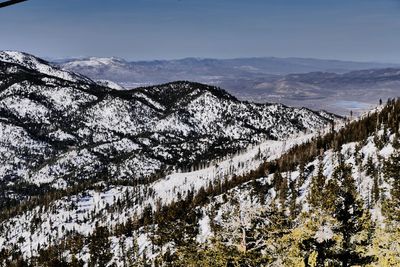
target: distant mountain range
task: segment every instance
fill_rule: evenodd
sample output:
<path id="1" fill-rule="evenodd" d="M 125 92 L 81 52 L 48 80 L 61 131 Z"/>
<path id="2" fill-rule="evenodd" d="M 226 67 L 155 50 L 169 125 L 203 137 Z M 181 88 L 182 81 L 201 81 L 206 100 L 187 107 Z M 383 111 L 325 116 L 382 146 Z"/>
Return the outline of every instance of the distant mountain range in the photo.
<path id="1" fill-rule="evenodd" d="M 300 58 L 277 58 L 273 57 L 259 58 L 215 59 L 188 58 L 176 60 L 134 61 L 128 61 L 118 58 L 103 58 L 89 57 L 91 58 L 59 60 L 55 62 L 59 64 L 65 69 L 75 71 L 97 79 L 113 79 L 122 82 L 151 83 L 159 83 L 168 82 L 172 80 L 193 80 L 204 79 L 213 80 L 219 76 L 226 77 L 248 76 L 271 75 L 283 75 L 295 73 L 324 72 L 344 73 L 354 70 L 382 68 L 399 67 L 400 65 L 392 64 L 365 62 L 365 63 L 346 61 L 316 59 Z"/>
<path id="2" fill-rule="evenodd" d="M 252 58 L 219 60 L 215 59 L 202 59 L 190 58 L 179 60 L 146 61 L 132 62 L 115 58 L 86 58 L 80 59 L 60 60 L 56 62 L 63 69 L 80 73 L 95 80 L 109 80 L 127 88 L 133 88 L 146 85 L 151 85 L 179 80 L 187 80 L 220 86 L 240 99 L 261 102 L 278 102 L 294 106 L 304 106 L 314 109 L 326 109 L 332 112 L 343 114 L 348 114 L 350 110 L 359 113 L 369 108 L 378 101 L 377 96 L 384 99 L 398 95 L 398 73 L 400 66 L 395 64 L 369 63 L 329 60 L 294 58 Z"/>

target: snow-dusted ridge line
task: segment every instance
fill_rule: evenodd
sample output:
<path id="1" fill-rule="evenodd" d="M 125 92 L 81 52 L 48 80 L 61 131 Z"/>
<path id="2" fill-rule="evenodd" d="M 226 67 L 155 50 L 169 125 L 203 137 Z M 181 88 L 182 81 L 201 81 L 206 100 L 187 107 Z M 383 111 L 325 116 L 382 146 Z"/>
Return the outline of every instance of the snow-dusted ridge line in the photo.
<path id="1" fill-rule="evenodd" d="M 124 87 L 117 83 L 113 82 L 109 80 L 97 80 L 96 82 L 100 85 L 106 87 L 116 90 L 127 90 Z"/>
<path id="2" fill-rule="evenodd" d="M 12 122 L 16 119 L 23 122 L 25 132 L 33 134 L 32 138 L 50 148 L 52 157 L 47 163 L 30 156 L 24 159 L 17 153 L 13 158 L 19 158 L 24 166 L 33 170 L 25 175 L 12 173 L 19 167 L 5 158 L 2 162 L 9 174 L 36 184 L 41 184 L 59 180 L 66 176 L 74 175 L 74 180 L 83 179 L 86 174 L 96 176 L 105 165 L 111 176 L 125 179 L 129 177 L 138 178 L 151 176 L 165 166 L 169 167 L 190 165 L 199 160 L 205 161 L 224 154 L 242 149 L 251 144 L 258 143 L 265 139 L 281 140 L 299 132 L 308 131 L 312 132 L 328 124 L 332 119 L 331 115 L 317 113 L 307 109 L 291 108 L 278 104 L 257 104 L 239 101 L 220 88 L 184 81 L 130 90 L 113 90 L 93 82 L 87 83 L 85 79 L 65 82 L 63 74 L 60 79 L 58 71 L 41 60 L 25 54 L 14 52 L 3 52 L 0 61 L 4 63 L 3 70 L 16 69 L 12 74 L 1 74 L 13 82 L 0 92 L 0 107 L 5 117 Z M 141 146 L 133 149 L 131 145 L 118 149 L 119 156 L 123 160 L 110 164 L 105 163 L 116 157 L 113 153 L 115 147 L 124 137 Z M 108 149 L 97 150 L 96 145 L 109 143 Z M 76 175 L 76 169 L 85 171 L 85 175 Z M 19 81 L 23 72 L 25 80 Z M 30 70 L 27 77 L 25 67 Z M 40 169 L 31 167 L 41 165 Z"/>
<path id="3" fill-rule="evenodd" d="M 52 76 L 63 79 L 68 81 L 75 82 L 79 81 L 92 83 L 92 80 L 79 74 L 64 70 L 56 66 L 51 65 L 49 62 L 45 61 L 34 56 L 26 53 L 14 51 L 0 51 L 0 61 L 20 65 L 26 68 L 34 70 L 47 75 Z"/>

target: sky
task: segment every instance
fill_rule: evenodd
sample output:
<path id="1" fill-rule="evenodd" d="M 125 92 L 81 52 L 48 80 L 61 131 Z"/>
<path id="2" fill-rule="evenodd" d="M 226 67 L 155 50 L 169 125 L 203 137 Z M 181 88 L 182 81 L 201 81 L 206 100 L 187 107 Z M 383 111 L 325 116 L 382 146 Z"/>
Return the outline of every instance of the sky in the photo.
<path id="1" fill-rule="evenodd" d="M 6 8 L 0 9 L 0 50 L 15 50 L 22 51 L 50 59 L 95 56 L 108 57 L 113 56 L 133 60 L 172 59 L 190 57 L 213 58 L 264 57 L 301 57 L 400 63 L 400 0 L 31 0 L 27 2 Z"/>

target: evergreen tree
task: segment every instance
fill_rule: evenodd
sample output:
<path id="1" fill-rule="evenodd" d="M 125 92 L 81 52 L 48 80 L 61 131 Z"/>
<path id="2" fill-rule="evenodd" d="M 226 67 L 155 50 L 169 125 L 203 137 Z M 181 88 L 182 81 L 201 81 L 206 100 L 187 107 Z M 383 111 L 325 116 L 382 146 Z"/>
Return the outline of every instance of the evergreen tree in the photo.
<path id="1" fill-rule="evenodd" d="M 334 256 L 336 258 L 340 261 L 342 267 L 366 264 L 372 261 L 371 257 L 366 256 L 366 247 L 370 241 L 368 235 L 371 230 L 371 221 L 369 213 L 365 210 L 364 210 L 362 201 L 358 198 L 354 180 L 352 176 L 352 167 L 341 161 L 334 171 L 333 178 L 341 184 L 338 188 L 334 217 L 339 222 L 334 228 L 334 232 L 342 238 L 340 249 Z"/>
<path id="2" fill-rule="evenodd" d="M 110 250 L 111 246 L 110 240 L 108 239 L 109 233 L 108 228 L 96 225 L 95 231 L 93 233 L 90 238 L 89 248 L 90 256 L 90 266 L 102 267 L 106 267 L 108 263 L 112 258 L 112 254 Z"/>
<path id="3" fill-rule="evenodd" d="M 383 167 L 383 173 L 386 181 L 392 185 L 389 198 L 384 201 L 383 212 L 386 218 L 385 221 L 385 227 L 382 229 L 378 229 L 374 239 L 373 248 L 373 255 L 376 255 L 377 259 L 376 265 L 370 265 L 373 266 L 383 266 L 385 267 L 400 266 L 400 192 L 400 154 L 397 149 L 384 164 Z"/>
<path id="4" fill-rule="evenodd" d="M 387 200 L 385 204 L 384 209 L 385 214 L 390 221 L 400 223 L 400 151 L 395 151 L 388 160 L 384 163 L 384 170 L 383 170 L 385 178 L 392 186 L 390 193 L 391 196 L 389 200 Z"/>
<path id="5" fill-rule="evenodd" d="M 371 192 L 372 200 L 373 203 L 375 203 L 379 200 L 380 196 L 379 179 L 379 174 L 378 170 L 375 165 L 371 156 L 369 158 L 368 156 L 366 167 L 365 165 L 366 170 L 366 174 L 372 177 L 373 179 L 373 184 Z"/>
<path id="6" fill-rule="evenodd" d="M 298 228 L 292 231 L 295 233 L 299 231 L 300 237 L 296 242 L 302 254 L 304 266 L 324 266 L 328 265 L 329 266 L 335 263 L 334 252 L 338 250 L 338 237 L 333 233 L 332 228 L 337 222 L 333 217 L 320 210 L 315 210 L 304 218 L 305 222 Z"/>
<path id="7" fill-rule="evenodd" d="M 290 211 L 290 217 L 292 221 L 296 219 L 296 218 L 299 214 L 301 210 L 301 206 L 298 202 L 297 204 L 297 199 L 300 195 L 299 191 L 298 180 L 297 181 L 295 180 L 296 181 L 291 181 L 289 185 L 290 191 L 291 192 L 290 199 L 289 207 Z"/>
<path id="8" fill-rule="evenodd" d="M 318 170 L 317 175 L 312 177 L 310 192 L 308 197 L 308 201 L 312 209 L 320 208 L 323 201 L 325 197 L 324 194 L 324 190 L 326 178 L 323 173 L 324 167 L 323 162 L 321 156 L 319 159 Z"/>

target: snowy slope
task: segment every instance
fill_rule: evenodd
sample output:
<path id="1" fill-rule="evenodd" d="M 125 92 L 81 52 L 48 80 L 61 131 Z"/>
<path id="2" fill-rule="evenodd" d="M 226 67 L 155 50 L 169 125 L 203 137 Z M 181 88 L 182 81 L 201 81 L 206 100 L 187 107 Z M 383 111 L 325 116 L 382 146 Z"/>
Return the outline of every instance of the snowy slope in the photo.
<path id="1" fill-rule="evenodd" d="M 146 185 L 136 186 L 109 186 L 100 183 L 97 190 L 87 190 L 78 194 L 65 197 L 52 203 L 45 209 L 38 207 L 1 223 L 4 229 L 15 229 L 0 234 L 0 246 L 11 247 L 18 243 L 26 258 L 37 254 L 37 247 L 46 248 L 50 236 L 56 237 L 53 242 L 66 236 L 69 231 L 86 236 L 92 232 L 95 224 L 107 226 L 112 228 L 125 223 L 135 214 L 140 216 L 145 208 L 150 205 L 153 209 L 157 209 L 157 205 L 168 205 L 180 198 L 184 198 L 188 192 L 192 190 L 196 193 L 203 187 L 230 178 L 234 175 L 243 175 L 257 168 L 262 162 L 275 160 L 296 145 L 312 140 L 316 134 L 292 136 L 287 140 L 277 141 L 269 140 L 253 146 L 234 155 L 212 161 L 198 170 L 171 173 L 164 178 Z M 199 244 L 210 242 L 214 235 L 215 227 L 220 227 L 228 232 L 228 241 L 230 227 L 235 227 L 234 222 L 243 216 L 247 219 L 262 212 L 266 212 L 278 194 L 273 186 L 273 173 L 251 182 L 240 185 L 223 194 L 211 198 L 207 205 L 200 207 L 201 215 L 198 222 L 199 233 L 196 240 Z M 387 159 L 394 151 L 392 144 L 394 135 L 390 134 L 388 138 L 389 142 L 381 148 L 377 147 L 372 136 L 364 141 L 345 144 L 340 150 L 340 154 L 344 156 L 344 161 L 353 166 L 353 176 L 356 182 L 357 189 L 366 205 L 371 202 L 371 195 L 373 184 L 373 178 L 366 173 L 366 169 L 368 158 L 372 157 L 374 164 L 379 165 L 378 156 L 381 161 Z M 317 174 L 319 160 L 315 159 L 305 166 L 305 178 L 299 189 L 300 194 L 295 201 L 300 204 L 303 211 L 308 211 L 307 197 L 310 192 L 310 185 L 312 177 Z M 327 182 L 332 178 L 334 169 L 339 163 L 338 151 L 328 150 L 322 154 L 322 161 Z M 142 229 L 137 232 L 137 236 L 141 253 L 145 253 L 151 259 L 157 256 L 160 252 L 160 248 L 151 251 L 152 244 L 147 230 Z M 133 243 L 132 237 L 112 236 L 112 251 L 114 255 L 113 263 L 123 267 L 119 254 L 122 238 L 127 250 Z M 381 213 L 380 202 L 370 206 L 372 219 L 382 225 L 383 219 Z M 298 170 L 281 174 L 290 182 L 299 180 Z M 80 258 L 87 262 L 89 258 L 87 247 L 80 253 Z M 380 188 L 387 195 L 390 185 L 383 183 Z M 40 224 L 32 228 L 32 224 L 39 215 L 41 219 Z M 263 190 L 263 202 L 258 198 L 260 190 Z M 25 242 L 17 242 L 22 235 Z M 356 160 L 362 154 L 362 161 Z M 384 134 L 382 129 L 377 135 Z"/>
<path id="2" fill-rule="evenodd" d="M 0 140 L 1 148 L 19 160 L 5 156 L 2 160 L 1 180 L 25 181 L 39 186 L 45 184 L 54 186 L 64 179 L 65 184 L 74 185 L 78 180 L 93 179 L 101 180 L 108 176 L 117 179 L 140 179 L 152 177 L 158 173 L 179 168 L 188 168 L 195 164 L 232 153 L 264 140 L 279 140 L 300 132 L 313 132 L 329 123 L 333 118 L 331 114 L 319 114 L 306 109 L 297 109 L 275 104 L 256 104 L 239 101 L 219 88 L 188 82 L 179 82 L 127 91 L 117 91 L 93 82 L 87 78 L 59 70 L 32 56 L 14 52 L 2 52 L 0 64 L 0 121 L 3 133 Z M 41 151 L 20 149 L 32 145 L 43 147 Z M 11 138 L 6 133 L 16 134 L 14 128 L 21 133 L 13 138 L 14 144 L 7 141 Z"/>
<path id="3" fill-rule="evenodd" d="M 75 82 L 81 80 L 85 80 L 85 82 L 90 82 L 90 79 L 74 73 L 63 70 L 56 66 L 53 66 L 49 63 L 41 59 L 35 57 L 31 55 L 25 53 L 13 51 L 0 51 L 0 61 L 19 65 L 24 67 L 28 69 L 34 70 L 46 75 L 55 77 L 66 80 Z"/>
<path id="4" fill-rule="evenodd" d="M 48 246 L 48 236 L 57 236 L 60 240 L 70 231 L 76 232 L 85 235 L 92 233 L 95 224 L 111 227 L 125 222 L 134 214 L 141 215 L 144 207 L 151 205 L 155 210 L 157 202 L 165 206 L 178 199 L 178 192 L 183 198 L 190 189 L 197 193 L 201 187 L 205 187 L 211 182 L 221 181 L 233 175 L 241 175 L 255 169 L 265 160 L 273 160 L 295 145 L 305 142 L 315 135 L 311 134 L 294 137 L 289 141 L 266 141 L 239 154 L 214 163 L 212 166 L 196 171 L 180 173 L 172 173 L 164 178 L 150 184 L 138 187 L 126 186 L 114 186 L 109 189 L 106 185 L 103 190 L 88 190 L 78 194 L 69 196 L 53 202 L 45 211 L 38 207 L 4 222 L 0 225 L 9 230 L 13 224 L 14 231 L 0 233 L 0 245 L 10 247 L 17 242 L 21 236 L 25 238 L 25 243 L 19 244 L 26 257 L 30 257 L 30 247 L 35 248 L 31 251 L 36 255 L 38 245 L 42 248 Z M 42 217 L 41 222 L 32 233 L 32 223 L 38 216 Z M 123 211 L 116 208 L 118 201 L 124 203 Z M 127 196 L 133 197 L 131 206 L 127 204 Z M 150 191 L 154 192 L 151 194 L 145 194 Z M 258 155 L 261 151 L 262 156 Z"/>
<path id="5" fill-rule="evenodd" d="M 121 91 L 109 87 L 110 83 L 97 83 L 85 77 L 58 69 L 41 60 L 29 55 L 15 52 L 0 52 L 0 209 L 17 207 L 11 215 L 2 214 L 0 246 L 8 248 L 18 246 L 26 258 L 38 253 L 38 247 L 45 248 L 60 241 L 71 232 L 87 235 L 94 231 L 94 225 L 115 225 L 123 223 L 134 214 L 140 215 L 146 206 L 166 205 L 187 194 L 189 190 L 196 192 L 212 183 L 256 169 L 263 161 L 275 159 L 294 145 L 307 141 L 320 131 L 330 127 L 333 121 L 342 119 L 326 112 L 319 113 L 303 108 L 292 108 L 277 104 L 258 104 L 240 101 L 220 88 L 185 81 Z M 46 208 L 39 204 L 46 197 Z"/>

